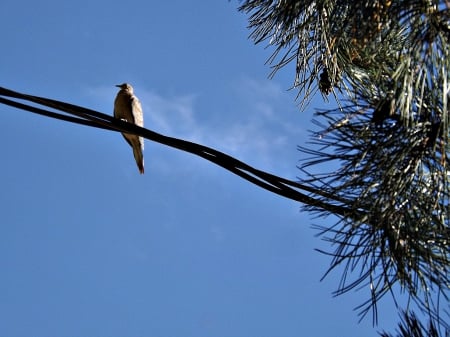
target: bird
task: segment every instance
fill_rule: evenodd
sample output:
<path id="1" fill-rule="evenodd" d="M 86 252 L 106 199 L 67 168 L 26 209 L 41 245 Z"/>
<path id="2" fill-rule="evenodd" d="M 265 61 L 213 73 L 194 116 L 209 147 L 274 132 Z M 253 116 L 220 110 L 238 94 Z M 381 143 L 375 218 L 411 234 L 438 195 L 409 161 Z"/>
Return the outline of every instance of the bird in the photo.
<path id="1" fill-rule="evenodd" d="M 115 86 L 121 89 L 120 90 L 117 95 L 114 102 L 114 117 L 136 125 L 142 127 L 143 127 L 143 113 L 140 101 L 134 94 L 133 88 L 129 83 L 124 83 Z M 143 155 L 144 145 L 144 141 L 143 137 L 127 133 L 122 133 L 123 136 L 133 149 L 133 154 L 139 170 L 140 174 L 144 174 L 144 159 Z"/>

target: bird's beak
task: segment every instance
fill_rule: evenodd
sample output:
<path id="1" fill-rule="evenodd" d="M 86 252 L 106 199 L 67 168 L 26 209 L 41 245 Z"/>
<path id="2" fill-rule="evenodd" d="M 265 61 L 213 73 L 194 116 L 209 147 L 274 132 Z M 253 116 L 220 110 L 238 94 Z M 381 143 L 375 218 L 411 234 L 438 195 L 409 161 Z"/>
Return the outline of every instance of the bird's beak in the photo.
<path id="1" fill-rule="evenodd" d="M 121 87 L 120 83 L 119 85 L 114 85 L 117 87 L 121 88 Z"/>

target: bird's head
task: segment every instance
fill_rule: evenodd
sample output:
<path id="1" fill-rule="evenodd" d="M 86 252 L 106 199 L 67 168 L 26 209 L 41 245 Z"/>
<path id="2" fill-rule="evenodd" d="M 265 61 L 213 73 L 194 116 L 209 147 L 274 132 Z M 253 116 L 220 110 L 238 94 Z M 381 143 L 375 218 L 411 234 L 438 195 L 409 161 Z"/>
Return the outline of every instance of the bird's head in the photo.
<path id="1" fill-rule="evenodd" d="M 122 84 L 116 85 L 116 87 L 120 88 L 120 89 L 128 91 L 132 93 L 133 92 L 133 88 L 130 84 L 126 83 L 124 83 Z"/>

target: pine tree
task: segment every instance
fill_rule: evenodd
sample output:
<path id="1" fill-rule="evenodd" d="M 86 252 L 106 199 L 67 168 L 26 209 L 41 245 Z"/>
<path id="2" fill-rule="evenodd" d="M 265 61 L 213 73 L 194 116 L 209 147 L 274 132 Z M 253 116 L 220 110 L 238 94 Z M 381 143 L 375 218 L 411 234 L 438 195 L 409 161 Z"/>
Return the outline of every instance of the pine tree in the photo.
<path id="1" fill-rule="evenodd" d="M 249 0 L 241 2 L 240 10 L 248 14 L 252 39 L 257 43 L 263 42 L 275 49 L 269 60 L 273 68 L 272 74 L 294 62 L 296 71 L 293 87 L 297 91 L 301 107 L 306 108 L 315 94 L 321 93 L 324 98 L 335 97 L 337 109 L 317 112 L 314 122 L 320 129 L 313 133 L 311 143 L 298 147 L 303 155 L 309 155 L 300 168 L 304 176 L 301 182 L 326 193 L 318 197 L 322 203 L 348 209 L 346 214 L 335 214 L 322 207 L 308 205 L 304 208 L 321 216 L 335 215 L 339 219 L 332 227 L 319 226 L 320 234 L 334 246 L 330 270 L 343 265 L 343 274 L 336 295 L 364 285 L 370 289 L 371 297 L 358 308 L 363 316 L 372 310 L 376 321 L 377 300 L 399 286 L 429 318 L 431 326 L 448 326 L 449 319 L 450 259 L 449 192 L 448 126 L 450 11 L 450 2 L 434 0 Z M 323 174 L 316 173 L 316 166 L 334 168 Z M 404 322 L 413 322 L 417 317 L 405 315 Z M 414 325 L 405 324 L 406 330 Z"/>

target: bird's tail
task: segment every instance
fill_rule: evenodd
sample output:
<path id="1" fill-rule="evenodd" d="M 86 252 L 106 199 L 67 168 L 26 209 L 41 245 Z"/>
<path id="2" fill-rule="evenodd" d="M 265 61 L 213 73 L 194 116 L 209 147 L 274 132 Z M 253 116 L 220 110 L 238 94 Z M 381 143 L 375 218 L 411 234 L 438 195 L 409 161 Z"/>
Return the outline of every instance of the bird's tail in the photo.
<path id="1" fill-rule="evenodd" d="M 139 147 L 133 147 L 133 151 L 134 157 L 138 167 L 140 174 L 144 174 L 144 161 L 142 149 Z"/>

